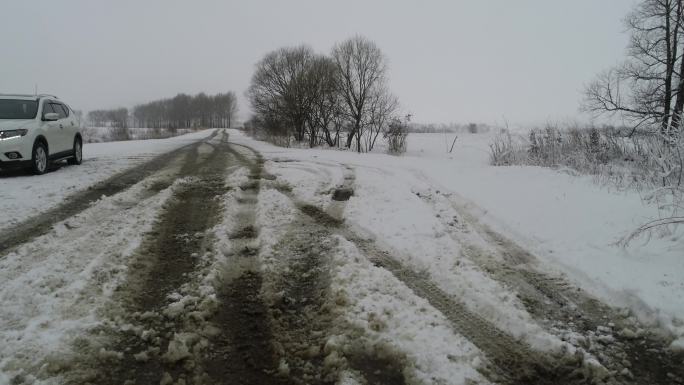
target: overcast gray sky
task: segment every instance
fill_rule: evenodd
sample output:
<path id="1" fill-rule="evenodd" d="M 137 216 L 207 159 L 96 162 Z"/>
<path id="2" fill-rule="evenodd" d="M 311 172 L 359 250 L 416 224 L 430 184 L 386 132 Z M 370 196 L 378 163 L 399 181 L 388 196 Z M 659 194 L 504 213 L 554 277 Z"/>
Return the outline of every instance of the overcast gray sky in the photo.
<path id="1" fill-rule="evenodd" d="M 563 120 L 577 116 L 582 87 L 599 71 L 622 60 L 627 40 L 622 20 L 637 0 L 478 0 L 406 1 L 338 0 L 242 1 L 96 0 L 26 1 L 0 1 L 0 92 L 32 93 L 36 82 L 41 92 L 55 93 L 77 109 L 86 110 L 124 106 L 180 93 L 235 91 L 241 98 L 240 109 L 243 117 L 250 109 L 243 95 L 249 83 L 254 64 L 269 50 L 304 43 L 323 53 L 328 53 L 334 43 L 358 33 L 376 41 L 390 61 L 390 84 L 405 110 L 410 111 L 419 122 L 501 122 L 504 115 L 511 124 L 527 124 Z"/>

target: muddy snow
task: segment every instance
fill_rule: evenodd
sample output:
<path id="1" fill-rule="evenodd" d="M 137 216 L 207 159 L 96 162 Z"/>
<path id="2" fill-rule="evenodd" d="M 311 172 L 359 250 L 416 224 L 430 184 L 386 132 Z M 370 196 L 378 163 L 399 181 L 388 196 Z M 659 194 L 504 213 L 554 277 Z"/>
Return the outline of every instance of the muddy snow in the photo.
<path id="1" fill-rule="evenodd" d="M 682 265 L 676 258 L 679 239 L 655 239 L 651 245 L 637 246 L 662 257 L 637 280 L 627 281 L 616 261 L 636 266 L 628 251 L 616 249 L 611 240 L 646 211 L 623 192 L 614 200 L 612 208 L 632 207 L 632 217 L 600 211 L 579 214 L 561 224 L 552 223 L 550 214 L 573 210 L 544 197 L 529 204 L 519 198 L 525 190 L 505 187 L 513 176 L 529 175 L 537 189 L 548 181 L 551 196 L 569 185 L 605 203 L 615 194 L 566 175 L 528 168 L 492 169 L 483 162 L 483 137 L 474 135 L 454 148 L 454 155 L 438 153 L 441 137 L 418 136 L 406 157 L 336 151 L 284 149 L 250 139 L 236 130 L 215 130 L 154 149 L 162 158 L 145 158 L 120 168 L 123 183 L 100 177 L 104 194 L 95 196 L 81 188 L 96 181 L 73 179 L 73 194 L 63 189 L 43 208 L 22 208 L 12 198 L 5 203 L 10 214 L 0 232 L 0 383 L 33 384 L 435 384 L 684 384 Z M 30 177 L 6 177 L 0 181 L 12 195 L 21 190 Z M 602 234 L 584 237 L 583 221 L 591 222 Z M 56 178 L 79 169 L 66 168 L 51 174 Z M 603 259 L 590 269 L 586 257 Z M 612 221 L 625 221 L 629 224 L 610 228 Z M 654 283 L 663 270 L 671 274 Z M 571 196 L 562 205 L 577 204 Z M 565 225 L 567 233 L 552 229 Z"/>

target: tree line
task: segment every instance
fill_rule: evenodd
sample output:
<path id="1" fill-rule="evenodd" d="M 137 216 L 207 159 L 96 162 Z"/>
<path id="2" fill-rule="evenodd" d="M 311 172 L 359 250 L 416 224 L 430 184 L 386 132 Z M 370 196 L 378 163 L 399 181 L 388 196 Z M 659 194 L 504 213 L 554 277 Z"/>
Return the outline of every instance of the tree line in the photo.
<path id="1" fill-rule="evenodd" d="M 175 130 L 181 128 L 196 128 L 205 127 L 230 128 L 234 123 L 238 109 L 236 95 L 232 92 L 213 95 L 202 93 L 195 95 L 179 94 L 172 98 L 161 99 L 137 105 L 130 111 L 124 108 L 90 111 L 87 116 L 91 125 L 100 127 L 107 126 L 118 128 L 141 127 Z"/>
<path id="2" fill-rule="evenodd" d="M 405 147 L 406 124 L 397 115 L 399 107 L 398 99 L 388 90 L 387 59 L 375 43 L 359 35 L 334 45 L 330 55 L 317 54 L 307 45 L 280 48 L 265 55 L 257 64 L 247 93 L 254 115 L 246 124 L 248 128 L 259 132 L 274 140 L 285 138 L 288 144 L 291 139 L 312 147 L 323 145 L 353 149 L 360 152 L 372 150 L 381 134 L 387 139 L 389 144 L 398 143 Z M 390 135 L 403 135 L 404 140 L 390 140 Z"/>

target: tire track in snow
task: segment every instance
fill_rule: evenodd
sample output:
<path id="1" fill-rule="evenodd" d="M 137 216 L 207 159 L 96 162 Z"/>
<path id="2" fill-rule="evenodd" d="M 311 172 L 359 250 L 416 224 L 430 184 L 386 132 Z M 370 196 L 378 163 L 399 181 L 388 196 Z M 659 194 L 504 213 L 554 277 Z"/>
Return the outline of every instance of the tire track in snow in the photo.
<path id="1" fill-rule="evenodd" d="M 335 325 L 329 296 L 330 274 L 330 255 L 337 244 L 334 238 L 334 231 L 341 221 L 328 215 L 318 216 L 318 210 L 312 205 L 300 204 L 301 214 L 294 219 L 284 237 L 273 247 L 273 258 L 276 262 L 277 268 L 267 276 L 272 299 L 269 306 L 273 319 L 273 338 L 281 354 L 280 370 L 293 384 L 335 384 L 340 375 L 340 370 L 347 366 L 356 371 L 370 384 L 385 385 L 404 385 L 403 363 L 394 360 L 393 356 L 380 357 L 359 349 L 344 353 L 344 363 L 334 360 L 326 362 L 326 342 L 333 329 L 346 326 Z M 354 172 L 348 166 L 342 183 L 327 193 L 338 198 L 331 203 L 330 212 L 341 215 L 346 201 L 353 193 Z M 270 178 L 267 186 L 279 191 L 295 201 L 289 186 Z M 251 148 L 243 146 L 256 154 Z"/>
<path id="2" fill-rule="evenodd" d="M 533 350 L 526 344 L 518 341 L 496 327 L 490 322 L 467 309 L 465 305 L 443 291 L 426 276 L 415 272 L 405 267 L 388 253 L 380 249 L 372 242 L 358 236 L 346 226 L 343 219 L 312 205 L 299 201 L 290 192 L 288 195 L 299 209 L 320 224 L 353 243 L 375 264 L 388 270 L 419 296 L 425 299 L 448 319 L 456 332 L 464 336 L 484 352 L 493 364 L 488 375 L 493 381 L 509 384 L 591 384 L 596 382 L 592 369 L 583 366 L 582 357 L 547 357 Z"/>
<path id="3" fill-rule="evenodd" d="M 91 203 L 99 199 L 104 195 L 113 195 L 126 189 L 165 167 L 176 159 L 194 151 L 199 145 L 212 139 L 218 132 L 214 131 L 209 137 L 156 157 L 148 162 L 117 174 L 82 191 L 69 196 L 64 203 L 37 216 L 26 220 L 7 229 L 0 231 L 0 257 L 12 249 L 50 231 L 53 225 L 66 219 L 88 208 Z M 160 184 L 151 190 L 151 195 L 169 186 L 172 180 L 165 186 Z"/>
<path id="4" fill-rule="evenodd" d="M 535 270 L 533 266 L 539 259 L 511 240 L 482 223 L 465 208 L 452 201 L 448 193 L 436 193 L 437 199 L 444 199 L 458 216 L 443 214 L 439 216 L 452 238 L 463 246 L 464 254 L 493 278 L 505 284 L 513 289 L 534 319 L 548 330 L 593 355 L 623 384 L 655 385 L 662 384 L 684 384 L 684 353 L 674 353 L 667 347 L 667 343 L 653 334 L 636 335 L 635 331 L 641 328 L 637 323 L 582 290 L 571 285 L 562 278 L 550 276 Z M 494 253 L 482 249 L 468 240 L 465 233 L 473 231 L 494 249 Z M 434 194 L 419 194 L 420 198 L 439 213 Z M 582 338 L 578 342 L 575 336 L 564 337 L 568 332 L 581 334 Z"/>
<path id="5" fill-rule="evenodd" d="M 240 195 L 238 199 L 240 210 L 237 216 L 239 220 L 239 228 L 228 236 L 232 240 L 231 255 L 235 260 L 227 268 L 233 270 L 230 275 L 237 275 L 217 290 L 219 304 L 216 314 L 208 321 L 221 331 L 211 341 L 203 364 L 211 384 L 290 384 L 286 373 L 278 372 L 279 358 L 274 348 L 269 309 L 263 302 L 261 294 L 263 279 L 256 260 L 258 251 L 254 244 L 257 233 L 254 222 L 257 201 L 263 169 L 263 160 L 257 152 L 247 155 L 242 153 L 233 147 L 228 149 L 241 165 L 249 167 L 250 171 L 247 182 L 239 185 Z M 251 154 L 256 159 L 249 159 Z"/>
<path id="6" fill-rule="evenodd" d="M 195 326 L 203 324 L 201 319 L 194 320 L 181 317 L 177 314 L 168 312 L 172 293 L 177 293 L 181 286 L 189 280 L 198 262 L 200 253 L 204 253 L 209 247 L 207 231 L 218 220 L 219 204 L 215 198 L 225 193 L 224 176 L 229 156 L 223 149 L 225 144 L 206 144 L 205 149 L 211 149 L 210 153 L 198 154 L 202 147 L 192 152 L 181 169 L 180 176 L 190 177 L 176 186 L 165 210 L 161 213 L 157 223 L 151 232 L 147 234 L 137 254 L 137 259 L 129 268 L 130 272 L 127 284 L 119 295 L 120 303 L 110 311 L 110 318 L 98 332 L 111 336 L 111 342 L 97 352 L 89 351 L 88 347 L 82 347 L 83 354 L 67 376 L 70 383 L 92 382 L 102 384 L 141 383 L 167 383 L 171 378 L 186 379 L 202 374 L 194 355 L 201 350 L 201 343 L 207 336 L 187 332 Z"/>

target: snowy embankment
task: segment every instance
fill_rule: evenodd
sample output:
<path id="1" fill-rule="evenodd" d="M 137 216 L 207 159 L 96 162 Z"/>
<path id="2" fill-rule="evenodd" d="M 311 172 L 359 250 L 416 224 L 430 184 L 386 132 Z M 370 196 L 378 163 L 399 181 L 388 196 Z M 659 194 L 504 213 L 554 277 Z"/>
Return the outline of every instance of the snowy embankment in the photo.
<path id="1" fill-rule="evenodd" d="M 538 167 L 495 167 L 488 165 L 488 145 L 492 137 L 487 134 L 460 134 L 452 153 L 446 153 L 445 148 L 454 139 L 440 134 L 410 134 L 408 154 L 400 158 L 379 154 L 358 154 L 342 151 L 284 149 L 250 139 L 240 132 L 230 129 L 231 140 L 253 146 L 268 159 L 267 170 L 292 183 L 295 194 L 324 206 L 330 197 L 319 192 L 329 191 L 342 181 L 345 167 L 354 172 L 356 192 L 347 205 L 344 215 L 349 221 L 401 253 L 397 257 L 412 268 L 430 273 L 443 290 L 463 298 L 469 306 L 515 336 L 526 340 L 536 347 L 558 348 L 562 343 L 544 332 L 530 320 L 524 308 L 506 287 L 488 277 L 463 256 L 459 242 L 448 236 L 448 226 L 460 226 L 447 218 L 458 208 L 469 212 L 480 221 L 516 241 L 539 258 L 536 268 L 556 275 L 560 275 L 614 306 L 627 308 L 640 319 L 680 337 L 684 334 L 684 240 L 681 236 L 657 237 L 622 248 L 614 244 L 641 223 L 657 214 L 656 209 L 643 203 L 638 193 L 614 191 L 596 185 L 590 177 L 577 177 Z"/>
<path id="2" fill-rule="evenodd" d="M 13 172 L 9 174 L 0 174 L 0 230 L 41 213 L 63 202 L 66 196 L 87 188 L 115 174 L 143 163 L 157 156 L 194 142 L 209 135 L 212 130 L 205 130 L 166 139 L 85 144 L 83 165 L 78 166 L 65 166 L 41 176 L 34 176 L 27 173 L 21 174 Z"/>

